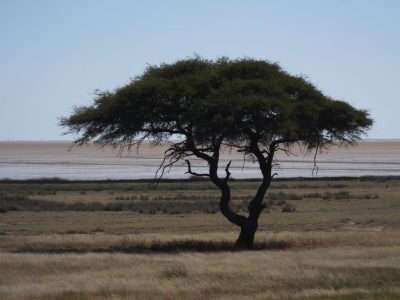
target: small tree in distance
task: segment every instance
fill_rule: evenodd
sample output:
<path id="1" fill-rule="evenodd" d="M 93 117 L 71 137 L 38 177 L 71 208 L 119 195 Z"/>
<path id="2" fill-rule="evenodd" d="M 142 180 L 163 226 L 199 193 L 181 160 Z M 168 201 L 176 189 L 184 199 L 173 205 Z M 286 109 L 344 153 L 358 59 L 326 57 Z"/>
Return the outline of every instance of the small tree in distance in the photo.
<path id="1" fill-rule="evenodd" d="M 288 151 L 293 144 L 297 143 L 309 151 L 333 145 L 355 144 L 373 124 L 368 112 L 354 108 L 346 102 L 334 100 L 325 95 L 312 84 L 300 76 L 293 76 L 282 70 L 279 65 L 262 60 L 246 59 L 231 60 L 226 58 L 211 60 L 195 57 L 173 63 L 147 67 L 143 74 L 125 86 L 110 92 L 98 93 L 93 105 L 76 108 L 72 115 L 61 119 L 60 125 L 68 127 L 70 133 L 79 133 L 79 138 L 74 142 L 82 144 L 92 141 L 99 144 L 126 147 L 139 146 L 144 140 L 150 140 L 155 144 L 171 141 L 171 146 L 166 152 L 162 163 L 160 178 L 165 168 L 185 159 L 188 169 L 187 173 L 194 176 L 207 177 L 221 192 L 219 205 L 221 213 L 231 222 L 241 228 L 240 234 L 235 244 L 235 248 L 248 249 L 252 248 L 260 214 L 265 207 L 264 198 L 274 176 L 272 172 L 274 155 L 279 151 Z M 226 169 L 223 177 L 218 174 L 220 153 L 223 147 L 234 148 L 257 161 L 262 175 L 261 183 L 248 205 L 248 215 L 244 216 L 232 210 L 230 206 L 231 193 L 229 183 L 231 161 L 221 168 Z M 194 157 L 207 161 L 208 171 L 200 174 L 193 169 L 189 160 Z"/>

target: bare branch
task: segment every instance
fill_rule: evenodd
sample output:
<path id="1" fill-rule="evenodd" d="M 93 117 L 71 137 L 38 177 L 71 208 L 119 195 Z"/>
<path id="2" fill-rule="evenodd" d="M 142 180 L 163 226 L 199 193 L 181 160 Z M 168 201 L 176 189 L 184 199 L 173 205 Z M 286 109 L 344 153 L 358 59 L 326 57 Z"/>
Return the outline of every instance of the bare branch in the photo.
<path id="1" fill-rule="evenodd" d="M 185 146 L 187 150 L 191 151 L 194 155 L 208 162 L 209 164 L 212 159 L 212 157 L 204 152 L 204 149 L 199 150 L 196 146 L 192 135 L 189 133 L 185 142 Z"/>
<path id="2" fill-rule="evenodd" d="M 297 155 L 293 153 L 290 149 L 282 148 L 278 146 L 276 149 L 276 151 L 280 151 L 284 152 L 287 156 L 292 156 L 290 155 L 294 156 L 298 156 Z"/>
<path id="3" fill-rule="evenodd" d="M 229 170 L 230 164 L 231 166 L 232 161 L 230 160 L 228 164 L 227 164 L 225 169 L 226 175 L 224 180 L 225 184 L 228 180 L 231 174 L 231 172 Z"/>
<path id="4" fill-rule="evenodd" d="M 315 149 L 314 158 L 313 157 L 313 162 L 314 166 L 313 164 L 312 175 L 314 176 L 318 175 L 318 169 L 317 160 L 316 162 L 318 151 L 320 146 L 319 143 L 318 143 Z"/>
<path id="5" fill-rule="evenodd" d="M 270 166 L 273 168 L 280 168 L 280 163 L 274 163 Z"/>
<path id="6" fill-rule="evenodd" d="M 164 152 L 164 157 L 160 165 L 155 174 L 153 181 L 153 185 L 156 186 L 160 181 L 164 175 L 165 173 L 169 173 L 174 164 L 181 160 L 181 159 L 185 157 L 190 156 L 186 151 L 184 142 L 180 142 L 173 145 Z"/>
<path id="7" fill-rule="evenodd" d="M 188 168 L 188 171 L 184 173 L 186 174 L 190 174 L 196 176 L 201 176 L 205 177 L 204 176 L 208 177 L 211 175 L 208 173 L 199 173 L 192 171 L 190 162 L 189 160 L 185 160 L 187 164 Z"/>
<path id="8" fill-rule="evenodd" d="M 245 166 L 246 154 L 245 152 L 243 155 L 242 171 L 243 172 Z"/>
<path id="9" fill-rule="evenodd" d="M 184 154 L 179 154 L 179 155 L 168 157 L 170 156 L 166 156 L 164 157 L 162 162 L 156 172 L 152 183 L 154 185 L 152 186 L 157 186 L 163 177 L 165 173 L 169 173 L 174 164 L 178 162 L 183 156 L 184 158 Z M 169 160 L 169 161 L 167 164 L 166 161 Z"/>
<path id="10" fill-rule="evenodd" d="M 260 151 L 262 152 L 261 153 L 268 155 L 269 155 L 270 152 L 268 150 L 264 149 Z"/>

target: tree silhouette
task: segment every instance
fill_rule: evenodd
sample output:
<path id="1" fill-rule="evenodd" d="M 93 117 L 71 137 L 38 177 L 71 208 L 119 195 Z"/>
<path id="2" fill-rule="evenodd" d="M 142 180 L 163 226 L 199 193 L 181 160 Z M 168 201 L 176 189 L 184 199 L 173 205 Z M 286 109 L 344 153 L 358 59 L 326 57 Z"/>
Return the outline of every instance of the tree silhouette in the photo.
<path id="1" fill-rule="evenodd" d="M 187 172 L 193 176 L 208 177 L 221 192 L 219 206 L 222 213 L 229 221 L 241 228 L 240 235 L 235 244 L 236 248 L 252 248 L 260 214 L 265 207 L 264 198 L 274 176 L 272 172 L 274 156 L 278 151 L 288 151 L 295 143 L 300 145 L 309 151 L 333 145 L 355 144 L 372 125 L 373 121 L 365 110 L 358 110 L 345 102 L 335 100 L 325 95 L 303 77 L 291 75 L 281 69 L 279 65 L 262 60 L 246 59 L 231 60 L 227 58 L 209 60 L 196 57 L 169 64 L 163 64 L 156 66 L 148 66 L 142 75 L 135 78 L 128 84 L 111 92 L 98 92 L 93 105 L 76 108 L 71 116 L 61 119 L 60 124 L 69 128 L 69 132 L 78 133 L 80 137 L 74 142 L 82 144 L 92 141 L 99 144 L 126 147 L 139 146 L 144 140 L 151 140 L 155 145 L 168 141 L 172 143 L 170 148 L 166 152 L 157 176 L 162 177 L 164 170 L 179 161 L 185 160 L 188 168 Z M 262 177 L 262 181 L 248 207 L 248 215 L 244 216 L 232 210 L 230 206 L 231 192 L 229 184 L 230 170 L 230 162 L 221 168 L 226 169 L 223 177 L 218 174 L 220 154 L 224 147 L 233 148 L 258 162 Z M 206 161 L 208 165 L 207 172 L 199 173 L 193 170 L 189 160 L 194 157 Z"/>

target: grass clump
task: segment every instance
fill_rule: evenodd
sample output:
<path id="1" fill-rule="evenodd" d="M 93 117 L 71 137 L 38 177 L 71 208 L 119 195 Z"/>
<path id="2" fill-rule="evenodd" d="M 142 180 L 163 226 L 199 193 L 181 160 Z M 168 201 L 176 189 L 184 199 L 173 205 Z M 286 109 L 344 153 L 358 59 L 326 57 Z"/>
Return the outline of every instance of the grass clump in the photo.
<path id="1" fill-rule="evenodd" d="M 161 271 L 161 277 L 167 279 L 184 278 L 188 277 L 188 271 L 184 264 L 180 263 L 175 263 L 171 265 L 166 267 L 165 269 Z"/>

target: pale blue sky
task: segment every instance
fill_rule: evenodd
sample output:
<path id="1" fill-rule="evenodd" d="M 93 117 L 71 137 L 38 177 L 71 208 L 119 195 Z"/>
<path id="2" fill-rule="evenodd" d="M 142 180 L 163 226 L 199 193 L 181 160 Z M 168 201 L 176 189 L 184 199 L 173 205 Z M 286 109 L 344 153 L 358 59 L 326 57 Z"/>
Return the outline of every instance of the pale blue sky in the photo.
<path id="1" fill-rule="evenodd" d="M 380 0 L 278 0 L 272 1 L 184 0 L 110 1 L 88 0 L 74 1 L 0 0 L 0 140 L 40 140 L 71 139 L 62 135 L 63 130 L 57 126 L 58 117 L 69 115 L 74 105 L 91 104 L 94 89 L 112 89 L 125 84 L 133 77 L 141 73 L 147 64 L 157 64 L 191 56 L 195 53 L 207 58 L 215 58 L 220 56 L 261 58 L 280 63 L 283 68 L 294 74 L 304 74 L 324 92 L 334 98 L 347 101 L 356 107 L 368 109 L 376 122 L 368 138 L 400 138 L 400 1 Z"/>

